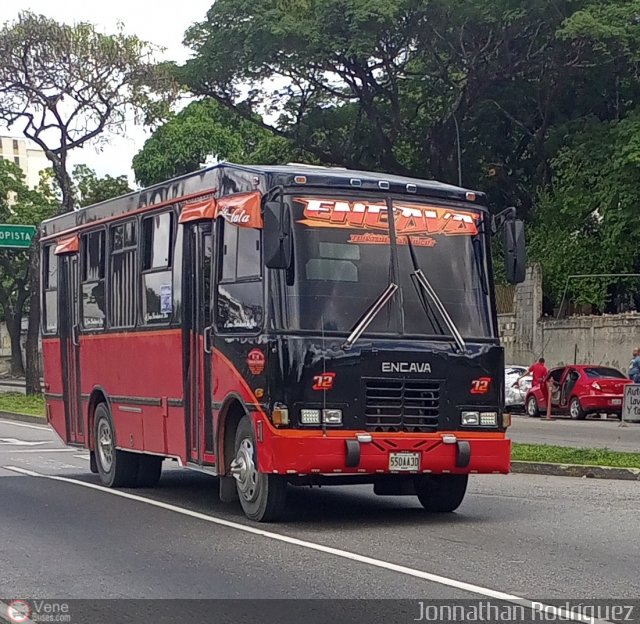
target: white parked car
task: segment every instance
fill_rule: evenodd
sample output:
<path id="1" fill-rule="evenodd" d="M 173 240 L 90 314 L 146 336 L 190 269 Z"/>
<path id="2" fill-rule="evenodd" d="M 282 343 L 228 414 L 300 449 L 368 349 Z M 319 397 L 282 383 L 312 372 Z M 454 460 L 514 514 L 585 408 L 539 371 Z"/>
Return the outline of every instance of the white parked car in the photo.
<path id="1" fill-rule="evenodd" d="M 529 367 L 521 366 L 507 366 L 505 369 L 505 406 L 512 408 L 520 408 L 524 409 L 525 399 L 526 395 L 532 384 L 532 375 L 527 373 Z M 515 382 L 523 375 L 527 375 L 520 380 L 517 387 L 513 387 Z"/>

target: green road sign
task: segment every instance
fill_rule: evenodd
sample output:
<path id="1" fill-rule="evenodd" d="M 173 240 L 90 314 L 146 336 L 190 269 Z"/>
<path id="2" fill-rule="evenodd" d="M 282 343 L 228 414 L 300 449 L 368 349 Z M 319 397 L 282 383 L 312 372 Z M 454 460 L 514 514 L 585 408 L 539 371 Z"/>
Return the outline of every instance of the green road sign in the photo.
<path id="1" fill-rule="evenodd" d="M 0 224 L 0 248 L 16 248 L 25 249 L 30 247 L 33 238 L 36 232 L 36 227 L 28 225 Z"/>

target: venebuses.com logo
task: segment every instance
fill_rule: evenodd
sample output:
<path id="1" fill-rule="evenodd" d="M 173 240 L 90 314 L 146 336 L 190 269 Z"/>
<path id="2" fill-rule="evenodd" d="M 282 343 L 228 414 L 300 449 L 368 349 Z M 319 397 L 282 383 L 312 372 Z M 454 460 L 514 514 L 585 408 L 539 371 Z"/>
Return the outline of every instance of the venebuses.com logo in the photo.
<path id="1" fill-rule="evenodd" d="M 20 624 L 28 622 L 31 614 L 31 607 L 25 600 L 12 600 L 7 607 L 7 615 L 10 622 Z"/>
<path id="2" fill-rule="evenodd" d="M 6 622 L 13 624 L 50 623 L 63 624 L 71 622 L 70 607 L 68 603 L 59 601 L 49 600 L 31 600 L 15 599 L 4 602 L 0 601 L 0 622 Z"/>

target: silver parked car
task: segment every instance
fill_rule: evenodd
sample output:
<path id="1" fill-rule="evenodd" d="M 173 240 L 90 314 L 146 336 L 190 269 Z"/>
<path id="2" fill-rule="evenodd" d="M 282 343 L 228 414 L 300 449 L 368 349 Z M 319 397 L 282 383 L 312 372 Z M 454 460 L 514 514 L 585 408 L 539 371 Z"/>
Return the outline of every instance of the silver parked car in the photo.
<path id="1" fill-rule="evenodd" d="M 532 375 L 528 373 L 528 367 L 522 366 L 505 366 L 505 407 L 524 409 L 525 399 L 526 395 L 532 384 Z M 523 375 L 527 375 L 521 380 L 515 388 L 514 383 Z"/>

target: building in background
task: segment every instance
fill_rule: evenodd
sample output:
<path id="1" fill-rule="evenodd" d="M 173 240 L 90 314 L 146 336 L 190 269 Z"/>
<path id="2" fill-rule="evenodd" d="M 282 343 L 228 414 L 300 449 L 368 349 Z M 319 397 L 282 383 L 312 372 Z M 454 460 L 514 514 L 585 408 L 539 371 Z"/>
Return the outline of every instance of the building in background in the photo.
<path id="1" fill-rule="evenodd" d="M 26 181 L 29 187 L 33 188 L 38 185 L 40 177 L 40 172 L 50 167 L 50 164 L 43 151 L 24 138 L 19 138 L 0 136 L 0 158 L 11 161 L 20 166 L 25 176 Z"/>

